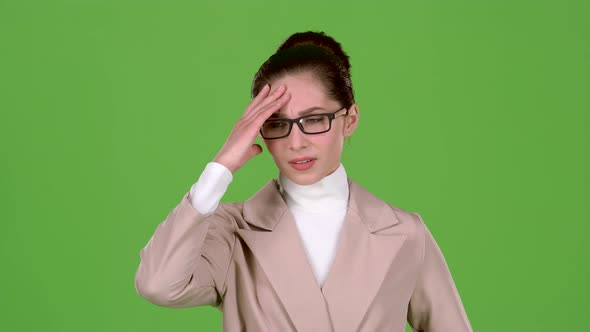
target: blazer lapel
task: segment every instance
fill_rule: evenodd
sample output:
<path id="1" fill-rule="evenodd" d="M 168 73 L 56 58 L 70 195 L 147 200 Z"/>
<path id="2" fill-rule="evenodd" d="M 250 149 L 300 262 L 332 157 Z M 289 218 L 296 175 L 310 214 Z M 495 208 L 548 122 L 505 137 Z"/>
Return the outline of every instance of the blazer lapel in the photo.
<path id="1" fill-rule="evenodd" d="M 247 222 L 263 230 L 254 230 L 238 229 L 237 232 L 251 250 L 264 271 L 296 327 L 297 331 L 332 331 L 329 315 L 325 301 L 310 265 L 292 215 L 278 190 L 276 182 L 272 180 L 244 204 L 244 217 Z"/>
<path id="2" fill-rule="evenodd" d="M 350 197 L 345 221 L 340 235 L 336 257 L 322 289 L 332 319 L 334 331 L 357 331 L 360 324 L 381 286 L 390 267 L 406 238 L 406 234 L 392 235 L 379 235 L 374 233 L 399 223 L 399 219 L 391 207 L 349 179 Z"/>
<path id="3" fill-rule="evenodd" d="M 335 259 L 322 289 L 320 289 L 310 265 L 292 215 L 279 192 L 276 180 L 271 180 L 258 192 L 243 204 L 243 213 L 245 221 L 261 230 L 238 229 L 237 232 L 251 250 L 264 271 L 295 325 L 298 331 L 356 331 L 374 298 L 377 294 L 392 263 L 406 238 L 405 234 L 393 235 L 380 235 L 374 233 L 399 223 L 399 219 L 391 207 L 349 179 L 349 203 L 344 223 L 341 230 Z"/>

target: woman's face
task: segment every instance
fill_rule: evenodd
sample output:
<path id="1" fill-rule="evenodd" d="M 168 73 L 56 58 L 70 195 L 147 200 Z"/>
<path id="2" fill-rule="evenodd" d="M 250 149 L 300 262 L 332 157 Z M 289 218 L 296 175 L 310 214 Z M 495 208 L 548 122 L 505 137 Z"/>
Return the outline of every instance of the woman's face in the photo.
<path id="1" fill-rule="evenodd" d="M 298 126 L 294 123 L 289 136 L 283 138 L 268 140 L 264 140 L 265 144 L 281 173 L 295 183 L 302 185 L 312 184 L 335 171 L 339 165 L 345 137 L 352 135 L 358 123 L 358 106 L 354 104 L 349 108 L 347 116 L 342 115 L 343 111 L 333 120 L 330 131 L 324 133 L 311 135 L 302 133 Z M 307 71 L 303 73 L 289 74 L 271 83 L 271 93 L 282 85 L 286 85 L 286 93 L 291 95 L 289 100 L 283 108 L 272 117 L 289 118 L 296 118 L 306 114 L 332 113 L 342 109 L 345 106 L 325 95 L 323 84 Z M 296 164 L 295 161 L 312 160 L 306 164 Z M 301 114 L 312 109 L 312 112 Z"/>

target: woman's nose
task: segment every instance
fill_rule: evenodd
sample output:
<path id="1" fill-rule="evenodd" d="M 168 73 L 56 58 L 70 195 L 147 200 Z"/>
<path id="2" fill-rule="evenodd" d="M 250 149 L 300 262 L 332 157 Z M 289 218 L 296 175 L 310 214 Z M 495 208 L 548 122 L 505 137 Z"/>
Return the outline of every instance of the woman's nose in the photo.
<path id="1" fill-rule="evenodd" d="M 293 150 L 297 150 L 303 148 L 307 146 L 307 141 L 306 134 L 303 133 L 297 124 L 294 124 L 292 129 L 291 132 L 287 138 L 288 140 L 288 144 L 289 148 Z"/>

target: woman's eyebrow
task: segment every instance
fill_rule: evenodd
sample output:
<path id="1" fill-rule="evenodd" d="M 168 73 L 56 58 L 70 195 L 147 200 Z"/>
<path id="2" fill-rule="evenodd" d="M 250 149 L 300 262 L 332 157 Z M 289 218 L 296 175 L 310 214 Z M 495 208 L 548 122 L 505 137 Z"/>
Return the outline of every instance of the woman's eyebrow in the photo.
<path id="1" fill-rule="evenodd" d="M 299 111 L 298 117 L 303 116 L 318 110 L 325 110 L 325 108 L 318 106 L 315 106 L 308 108 L 300 112 Z M 281 118 L 285 117 L 282 113 L 278 112 L 271 115 L 271 118 Z"/>

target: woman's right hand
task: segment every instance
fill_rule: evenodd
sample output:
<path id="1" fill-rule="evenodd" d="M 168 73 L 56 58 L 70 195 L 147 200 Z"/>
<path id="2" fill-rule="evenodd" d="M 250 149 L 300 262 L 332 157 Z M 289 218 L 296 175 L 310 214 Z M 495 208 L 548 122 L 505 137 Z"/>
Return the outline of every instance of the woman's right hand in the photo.
<path id="1" fill-rule="evenodd" d="M 262 152 L 262 147 L 258 144 L 253 144 L 256 138 L 262 125 L 270 116 L 281 108 L 289 100 L 290 96 L 286 91 L 285 86 L 280 86 L 270 95 L 270 84 L 267 84 L 250 103 L 242 116 L 234 126 L 228 138 L 222 148 L 215 157 L 213 161 L 222 164 L 234 173 L 244 165 L 248 161 Z"/>

